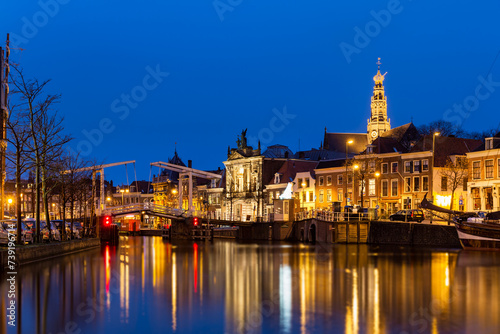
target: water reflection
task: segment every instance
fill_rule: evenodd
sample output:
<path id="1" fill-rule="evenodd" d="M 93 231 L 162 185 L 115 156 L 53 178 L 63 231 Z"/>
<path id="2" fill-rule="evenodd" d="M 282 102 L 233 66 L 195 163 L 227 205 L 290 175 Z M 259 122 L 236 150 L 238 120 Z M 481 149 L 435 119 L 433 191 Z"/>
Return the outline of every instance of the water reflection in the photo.
<path id="1" fill-rule="evenodd" d="M 10 328 L 7 323 L 8 287 L 5 276 L 0 283 L 1 333 L 57 333 L 61 332 L 122 333 L 204 332 L 223 333 L 311 333 L 315 332 L 374 333 L 424 332 L 435 333 L 475 332 L 482 333 L 496 333 L 500 327 L 500 253 L 458 252 L 372 247 L 365 245 L 333 245 L 328 247 L 278 244 L 244 244 L 231 241 L 169 243 L 154 237 L 123 237 L 118 247 L 106 246 L 99 249 L 21 267 L 18 275 L 17 328 Z"/>

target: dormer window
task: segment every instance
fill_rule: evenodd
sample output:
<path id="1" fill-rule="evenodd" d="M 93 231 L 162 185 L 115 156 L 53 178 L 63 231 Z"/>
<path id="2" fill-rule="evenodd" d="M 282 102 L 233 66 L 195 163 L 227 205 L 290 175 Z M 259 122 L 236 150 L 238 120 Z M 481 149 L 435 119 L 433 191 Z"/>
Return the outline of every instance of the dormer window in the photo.
<path id="1" fill-rule="evenodd" d="M 485 141 L 485 150 L 489 150 L 493 149 L 493 138 L 486 138 Z"/>
<path id="2" fill-rule="evenodd" d="M 281 174 L 277 173 L 276 172 L 274 182 L 275 184 L 279 184 L 280 182 L 280 175 Z"/>
<path id="3" fill-rule="evenodd" d="M 373 146 L 367 146 L 367 152 L 368 154 L 372 154 L 373 152 Z"/>
<path id="4" fill-rule="evenodd" d="M 212 179 L 211 182 L 211 188 L 216 188 L 217 179 L 216 181 L 216 179 Z"/>

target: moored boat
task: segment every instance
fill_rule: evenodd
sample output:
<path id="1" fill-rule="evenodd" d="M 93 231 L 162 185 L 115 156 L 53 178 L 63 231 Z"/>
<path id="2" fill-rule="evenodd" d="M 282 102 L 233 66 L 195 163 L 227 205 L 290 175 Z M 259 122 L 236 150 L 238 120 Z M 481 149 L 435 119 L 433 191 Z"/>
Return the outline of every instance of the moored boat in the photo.
<path id="1" fill-rule="evenodd" d="M 476 213 L 462 213 L 464 212 L 450 210 L 439 207 L 429 202 L 425 196 L 420 205 L 421 209 L 422 208 L 448 214 L 453 215 L 453 221 L 463 248 L 465 249 L 488 250 L 500 250 L 500 227 L 499 212 L 492 212 L 487 214 L 485 219 L 479 218 Z"/>

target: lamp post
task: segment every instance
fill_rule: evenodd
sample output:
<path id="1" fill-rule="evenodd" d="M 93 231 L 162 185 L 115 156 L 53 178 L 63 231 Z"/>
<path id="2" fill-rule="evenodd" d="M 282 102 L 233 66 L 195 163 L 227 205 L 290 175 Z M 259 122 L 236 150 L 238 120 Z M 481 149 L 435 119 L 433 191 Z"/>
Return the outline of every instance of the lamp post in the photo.
<path id="1" fill-rule="evenodd" d="M 129 189 L 120 189 L 120 191 L 122 195 L 122 207 L 124 204 L 124 193 L 128 193 L 129 191 Z"/>
<path id="2" fill-rule="evenodd" d="M 346 206 L 348 205 L 347 198 L 347 189 L 348 171 L 348 145 L 352 144 L 355 142 L 352 140 L 347 140 L 346 143 L 346 152 L 345 171 L 345 178 L 344 182 L 345 186 L 344 185 L 345 191 L 345 198 Z"/>
<path id="3" fill-rule="evenodd" d="M 440 132 L 437 132 L 437 131 L 433 133 L 432 155 L 431 172 L 431 199 L 433 204 L 434 202 L 434 195 L 433 197 L 434 191 L 434 172 L 435 152 L 435 137 L 440 135 Z M 431 225 L 432 223 L 432 214 L 431 212 L 430 223 Z"/>
<path id="4" fill-rule="evenodd" d="M 376 190 L 375 188 L 376 194 L 376 199 L 377 207 L 378 205 L 380 209 L 381 207 L 381 206 L 379 202 L 379 195 L 381 190 L 380 187 L 380 172 L 375 172 L 376 179 L 378 180 L 378 188 L 376 184 Z M 377 211 L 377 217 L 378 215 L 378 209 L 376 209 Z"/>

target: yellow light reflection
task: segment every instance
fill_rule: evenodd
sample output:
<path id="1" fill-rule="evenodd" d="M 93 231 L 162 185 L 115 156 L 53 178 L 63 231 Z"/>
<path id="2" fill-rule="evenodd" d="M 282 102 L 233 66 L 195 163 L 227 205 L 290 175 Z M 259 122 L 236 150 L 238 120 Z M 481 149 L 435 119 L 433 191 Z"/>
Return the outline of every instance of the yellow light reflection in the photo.
<path id="1" fill-rule="evenodd" d="M 172 252 L 172 330 L 176 332 L 177 324 L 177 282 L 176 277 L 177 279 L 176 266 L 176 254 Z"/>

